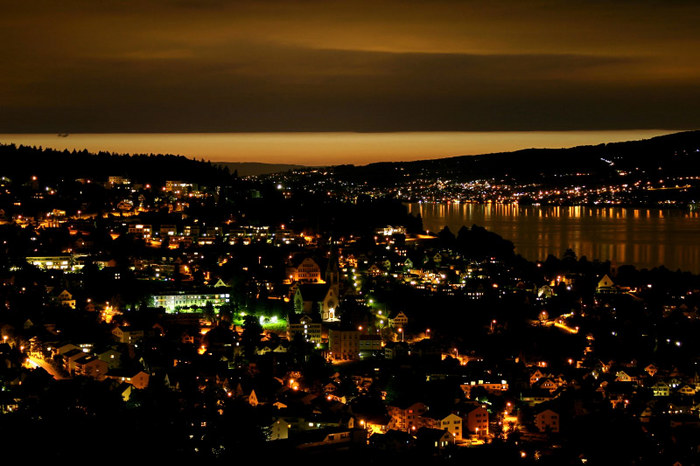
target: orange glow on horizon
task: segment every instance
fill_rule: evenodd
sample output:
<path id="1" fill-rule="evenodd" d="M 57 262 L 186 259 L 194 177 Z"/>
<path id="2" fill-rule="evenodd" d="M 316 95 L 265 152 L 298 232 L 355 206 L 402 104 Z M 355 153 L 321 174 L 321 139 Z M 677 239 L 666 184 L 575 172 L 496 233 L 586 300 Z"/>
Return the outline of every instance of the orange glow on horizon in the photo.
<path id="1" fill-rule="evenodd" d="M 156 134 L 72 134 L 68 137 L 59 137 L 54 134 L 0 134 L 0 143 L 7 144 L 11 143 L 65 150 L 109 151 L 115 153 L 153 153 L 174 154 L 217 162 L 254 162 L 311 165 L 364 164 L 387 161 L 405 161 L 512 151 L 529 148 L 555 148 L 644 139 L 675 132 L 671 130 L 627 130 L 619 131 L 446 132 L 353 133 L 349 132 L 271 133 L 180 133 Z"/>

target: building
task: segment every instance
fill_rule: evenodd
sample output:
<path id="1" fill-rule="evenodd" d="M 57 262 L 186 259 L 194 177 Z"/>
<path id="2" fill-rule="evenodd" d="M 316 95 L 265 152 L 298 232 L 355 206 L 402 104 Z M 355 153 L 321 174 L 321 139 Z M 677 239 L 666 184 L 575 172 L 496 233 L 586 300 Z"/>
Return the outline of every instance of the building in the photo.
<path id="1" fill-rule="evenodd" d="M 214 293 L 208 292 L 192 293 L 179 292 L 167 293 L 151 295 L 151 307 L 163 307 L 167 313 L 190 312 L 194 312 L 205 307 L 209 303 L 217 310 L 223 305 L 230 302 L 230 294 L 221 292 Z"/>
<path id="2" fill-rule="evenodd" d="M 535 425 L 537 429 L 541 432 L 550 432 L 555 433 L 559 432 L 560 428 L 559 418 L 559 414 L 551 409 L 546 409 L 539 412 L 535 415 Z"/>
<path id="3" fill-rule="evenodd" d="M 360 353 L 371 353 L 384 350 L 383 349 L 381 336 L 377 335 L 370 334 L 366 335 L 361 335 L 359 342 L 359 349 Z"/>
<path id="4" fill-rule="evenodd" d="M 359 359 L 360 347 L 360 332 L 356 330 L 337 330 L 331 329 L 329 332 L 329 355 L 332 360 L 354 360 Z"/>
<path id="5" fill-rule="evenodd" d="M 74 362 L 74 375 L 79 376 L 85 376 L 93 378 L 97 380 L 104 380 L 108 370 L 108 364 L 97 357 L 93 355 L 85 355 Z"/>
<path id="6" fill-rule="evenodd" d="M 294 308 L 296 313 L 311 313 L 318 312 L 321 316 L 323 321 L 328 322 L 339 321 L 336 315 L 336 311 L 339 304 L 338 290 L 336 286 L 325 284 L 306 284 L 297 286 L 294 295 Z"/>
<path id="7" fill-rule="evenodd" d="M 658 397 L 666 397 L 670 396 L 670 385 L 663 381 L 658 381 L 651 387 L 653 394 L 653 396 Z"/>
<path id="8" fill-rule="evenodd" d="M 105 378 L 116 380 L 125 383 L 127 383 L 138 389 L 144 389 L 148 387 L 150 376 L 149 374 L 142 370 L 135 370 L 127 371 L 113 370 L 115 371 L 109 371 Z"/>
<path id="9" fill-rule="evenodd" d="M 51 269 L 60 270 L 71 270 L 73 265 L 73 260 L 71 255 L 56 255 L 52 256 L 28 256 L 25 258 L 26 262 L 41 269 L 47 270 Z"/>
<path id="10" fill-rule="evenodd" d="M 134 344 L 140 342 L 144 337 L 144 330 L 126 326 L 120 326 L 122 327 L 117 327 L 112 331 L 112 335 L 116 338 L 117 341 L 121 343 Z"/>
<path id="11" fill-rule="evenodd" d="M 293 339 L 294 335 L 298 333 L 302 335 L 306 341 L 313 343 L 320 343 L 322 336 L 322 326 L 321 322 L 314 322 L 312 315 L 302 315 L 297 322 L 292 322 L 292 320 L 288 321 L 287 334 L 290 341 Z"/>
<path id="12" fill-rule="evenodd" d="M 431 413 L 427 413 L 423 415 L 425 426 L 447 431 L 452 439 L 457 440 L 463 440 L 463 425 L 464 423 L 462 418 L 456 414 L 452 413 L 445 414 Z"/>
<path id="13" fill-rule="evenodd" d="M 422 427 L 415 433 L 416 441 L 416 446 L 420 449 L 430 451 L 437 451 L 442 450 L 447 447 L 455 441 L 447 431 L 440 429 L 435 429 L 426 427 Z"/>
<path id="14" fill-rule="evenodd" d="M 428 411 L 428 407 L 423 402 L 415 402 L 413 403 L 391 405 L 387 406 L 387 410 L 388 414 L 391 418 L 390 429 L 393 429 L 405 432 L 413 432 L 417 429 L 423 426 L 424 422 L 422 416 Z"/>
<path id="15" fill-rule="evenodd" d="M 279 418 L 275 420 L 268 426 L 269 428 L 267 440 L 269 441 L 280 440 L 289 438 L 289 432 L 291 425 L 283 418 Z"/>
<path id="16" fill-rule="evenodd" d="M 502 380 L 499 382 L 492 382 L 481 380 L 473 381 L 467 384 L 461 384 L 460 387 L 463 391 L 466 398 L 471 399 L 471 390 L 477 387 L 482 388 L 490 393 L 495 393 L 504 392 L 508 390 L 509 386 L 506 380 Z"/>
<path id="17" fill-rule="evenodd" d="M 321 268 L 315 260 L 309 257 L 305 257 L 299 264 L 295 266 L 288 267 L 287 271 L 287 275 L 291 283 L 295 282 L 306 283 L 324 283 Z"/>
<path id="18" fill-rule="evenodd" d="M 598 283 L 596 289 L 596 293 L 612 293 L 618 291 L 614 283 L 610 277 L 606 273 Z"/>
<path id="19" fill-rule="evenodd" d="M 466 411 L 466 415 L 464 417 L 464 431 L 467 431 L 471 434 L 481 437 L 487 436 L 489 431 L 489 414 L 485 406 L 477 405 Z"/>
<path id="20" fill-rule="evenodd" d="M 153 229 L 152 225 L 148 224 L 143 224 L 137 223 L 129 225 L 128 229 L 128 233 L 137 237 L 145 239 L 150 239 L 153 233 Z"/>
<path id="21" fill-rule="evenodd" d="M 115 369 L 121 366 L 121 353 L 113 349 L 109 349 L 97 355 L 99 359 L 107 363 L 109 369 Z"/>
<path id="22" fill-rule="evenodd" d="M 399 328 L 405 328 L 408 322 L 408 317 L 402 312 L 398 312 L 394 317 L 389 319 L 389 324 L 394 327 Z"/>
<path id="23" fill-rule="evenodd" d="M 76 301 L 71 293 L 67 290 L 63 290 L 63 291 L 56 295 L 52 297 L 52 301 L 62 307 L 66 307 L 72 309 L 76 309 Z"/>

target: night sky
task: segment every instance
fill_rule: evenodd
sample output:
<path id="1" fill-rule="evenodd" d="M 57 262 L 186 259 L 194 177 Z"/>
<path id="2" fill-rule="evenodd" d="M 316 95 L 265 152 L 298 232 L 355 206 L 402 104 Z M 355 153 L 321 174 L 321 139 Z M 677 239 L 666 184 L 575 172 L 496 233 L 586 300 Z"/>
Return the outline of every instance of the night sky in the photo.
<path id="1" fill-rule="evenodd" d="M 3 0 L 0 21 L 0 133 L 266 132 L 567 131 L 575 130 L 692 129 L 700 128 L 700 3 L 691 1 L 394 1 L 223 1 L 207 0 L 173 1 Z"/>

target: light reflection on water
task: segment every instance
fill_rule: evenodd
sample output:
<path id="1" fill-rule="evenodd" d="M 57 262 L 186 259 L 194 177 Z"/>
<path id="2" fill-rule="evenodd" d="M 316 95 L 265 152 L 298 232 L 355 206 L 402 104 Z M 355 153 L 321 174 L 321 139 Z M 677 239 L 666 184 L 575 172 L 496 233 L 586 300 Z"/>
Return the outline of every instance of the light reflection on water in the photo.
<path id="1" fill-rule="evenodd" d="M 518 253 L 531 260 L 544 259 L 550 254 L 560 257 L 567 248 L 573 249 L 579 257 L 584 255 L 590 260 L 610 260 L 617 265 L 632 264 L 639 268 L 647 268 L 663 265 L 673 270 L 678 269 L 700 273 L 700 213 L 670 209 L 609 207 L 557 206 L 522 206 L 510 204 L 453 204 L 411 203 L 408 210 L 413 214 L 422 214 L 424 229 L 437 232 L 446 225 L 456 234 L 462 225 L 470 226 L 476 224 L 496 233 L 513 242 Z"/>

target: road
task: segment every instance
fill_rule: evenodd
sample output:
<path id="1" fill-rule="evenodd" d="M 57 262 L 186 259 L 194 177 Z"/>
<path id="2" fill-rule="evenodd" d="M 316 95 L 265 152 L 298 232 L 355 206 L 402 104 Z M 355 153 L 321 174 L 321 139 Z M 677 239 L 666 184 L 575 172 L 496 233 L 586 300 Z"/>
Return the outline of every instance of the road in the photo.
<path id="1" fill-rule="evenodd" d="M 62 380 L 70 378 L 67 377 L 58 372 L 52 365 L 45 361 L 28 355 L 27 361 L 34 367 L 40 367 L 47 371 L 55 380 Z"/>

